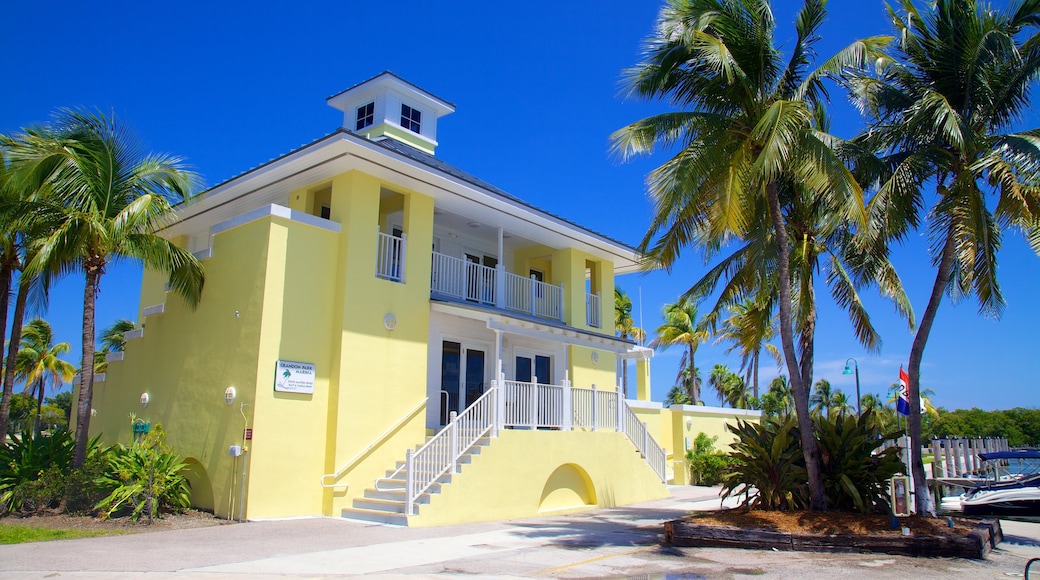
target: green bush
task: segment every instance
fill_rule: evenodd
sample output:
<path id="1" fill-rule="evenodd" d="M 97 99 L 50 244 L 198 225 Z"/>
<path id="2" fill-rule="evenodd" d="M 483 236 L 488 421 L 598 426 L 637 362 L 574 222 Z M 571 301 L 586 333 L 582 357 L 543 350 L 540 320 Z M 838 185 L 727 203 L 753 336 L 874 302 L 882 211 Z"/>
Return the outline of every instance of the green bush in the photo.
<path id="1" fill-rule="evenodd" d="M 888 510 L 886 485 L 888 480 L 903 469 L 898 448 L 890 448 L 878 453 L 874 452 L 887 440 L 894 439 L 896 435 L 882 435 L 872 412 L 868 411 L 861 417 L 815 418 L 814 423 L 821 459 L 821 472 L 830 509 L 866 512 Z M 807 476 L 796 419 L 792 417 L 780 418 L 763 417 L 761 425 L 740 421 L 736 427 L 729 427 L 738 437 L 731 457 L 735 463 L 725 478 L 723 497 L 745 494 L 742 505 L 757 509 L 795 510 L 808 508 Z"/>
<path id="2" fill-rule="evenodd" d="M 699 433 L 695 440 L 693 448 L 686 451 L 686 459 L 690 467 L 691 481 L 700 485 L 717 485 L 722 482 L 724 476 L 728 471 L 733 462 L 727 453 L 714 450 L 714 444 L 719 437 L 710 438 L 705 433 Z"/>
<path id="3" fill-rule="evenodd" d="M 129 446 L 118 445 L 112 448 L 108 472 L 100 481 L 114 488 L 109 495 L 96 504 L 96 508 L 101 511 L 103 517 L 108 517 L 121 510 L 128 510 L 132 519 L 136 522 L 144 513 L 150 523 L 164 512 L 178 512 L 190 507 L 190 486 L 185 473 L 186 464 L 165 444 L 165 434 L 160 424 L 156 424 L 154 429 Z"/>
<path id="4" fill-rule="evenodd" d="M 738 437 L 733 445 L 734 451 L 730 454 L 733 464 L 731 471 L 724 476 L 722 498 L 744 495 L 741 505 L 755 509 L 782 510 L 804 509 L 808 500 L 806 471 L 799 441 L 799 432 L 794 417 L 763 417 L 760 424 L 738 421 L 738 425 L 729 427 Z"/>
<path id="5" fill-rule="evenodd" d="M 887 440 L 896 439 L 898 432 L 887 436 L 880 434 L 872 411 L 868 411 L 858 418 L 854 416 L 840 417 L 830 420 L 818 417 L 813 421 L 820 446 L 821 468 L 829 507 L 833 509 L 866 513 L 888 508 L 887 482 L 892 476 L 905 470 L 898 447 L 891 447 L 879 453 L 874 452 Z"/>
<path id="6" fill-rule="evenodd" d="M 82 470 L 72 470 L 71 466 L 75 442 L 72 434 L 64 431 L 57 431 L 49 435 L 34 435 L 30 425 L 25 425 L 19 434 L 0 447 L 0 513 L 16 512 L 26 514 L 37 513 L 62 506 L 74 512 L 88 511 L 101 495 L 95 481 L 105 470 L 107 463 L 106 451 L 99 444 L 97 436 L 88 443 L 87 457 Z"/>

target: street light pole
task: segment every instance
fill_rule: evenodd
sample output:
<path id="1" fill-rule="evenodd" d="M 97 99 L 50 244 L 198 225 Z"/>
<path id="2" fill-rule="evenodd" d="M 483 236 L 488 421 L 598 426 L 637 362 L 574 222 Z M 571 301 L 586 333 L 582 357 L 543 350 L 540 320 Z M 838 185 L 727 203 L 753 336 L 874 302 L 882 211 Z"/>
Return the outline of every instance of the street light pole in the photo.
<path id="1" fill-rule="evenodd" d="M 857 402 L 857 417 L 861 417 L 861 403 L 860 384 L 858 368 L 858 361 L 855 359 L 850 357 L 846 362 L 845 368 L 842 374 L 855 374 Z M 854 371 L 850 368 L 849 364 L 850 360 L 854 366 Z"/>

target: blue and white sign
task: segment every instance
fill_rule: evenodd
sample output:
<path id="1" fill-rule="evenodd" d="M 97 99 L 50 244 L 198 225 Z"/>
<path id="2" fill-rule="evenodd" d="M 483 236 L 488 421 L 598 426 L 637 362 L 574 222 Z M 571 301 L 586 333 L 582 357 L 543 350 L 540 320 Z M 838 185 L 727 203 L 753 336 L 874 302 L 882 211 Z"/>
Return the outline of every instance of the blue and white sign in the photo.
<path id="1" fill-rule="evenodd" d="M 315 365 L 310 363 L 277 360 L 274 390 L 278 392 L 286 392 L 308 394 L 313 394 L 315 381 Z"/>

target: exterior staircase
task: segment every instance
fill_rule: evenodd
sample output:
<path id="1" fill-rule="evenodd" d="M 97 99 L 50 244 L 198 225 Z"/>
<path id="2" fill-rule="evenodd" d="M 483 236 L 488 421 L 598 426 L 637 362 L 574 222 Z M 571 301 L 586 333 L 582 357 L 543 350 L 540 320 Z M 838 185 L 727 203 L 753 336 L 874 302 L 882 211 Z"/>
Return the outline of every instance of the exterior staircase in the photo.
<path id="1" fill-rule="evenodd" d="M 406 461 L 397 461 L 395 469 L 386 471 L 386 477 L 377 481 L 375 487 L 366 488 L 362 497 L 353 500 L 353 507 L 342 509 L 342 517 L 354 520 L 404 526 L 408 525 L 408 515 L 418 515 L 420 506 L 430 503 L 430 497 L 440 493 L 442 487 L 451 483 L 453 474 L 449 472 L 438 477 L 425 493 L 415 500 L 412 514 L 407 514 L 406 500 L 407 472 Z M 482 449 L 490 444 L 490 437 L 482 437 L 475 442 L 473 446 L 462 453 L 457 462 L 455 473 L 460 473 L 463 465 L 471 463 L 473 455 L 479 455 Z M 428 436 L 427 443 L 434 438 Z M 423 446 L 417 445 L 415 452 Z"/>

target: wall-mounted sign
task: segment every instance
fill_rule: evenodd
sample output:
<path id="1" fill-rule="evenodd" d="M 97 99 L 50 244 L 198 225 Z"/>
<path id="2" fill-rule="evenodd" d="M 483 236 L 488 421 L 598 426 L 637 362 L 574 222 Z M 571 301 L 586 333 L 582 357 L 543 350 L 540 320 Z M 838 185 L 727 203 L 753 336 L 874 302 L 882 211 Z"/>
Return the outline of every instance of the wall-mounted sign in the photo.
<path id="1" fill-rule="evenodd" d="M 246 441 L 252 440 L 253 430 L 252 428 L 245 428 L 244 431 L 244 440 L 248 440 Z"/>
<path id="2" fill-rule="evenodd" d="M 315 365 L 310 363 L 277 360 L 274 390 L 278 392 L 285 392 L 309 394 L 313 394 L 315 379 Z"/>

